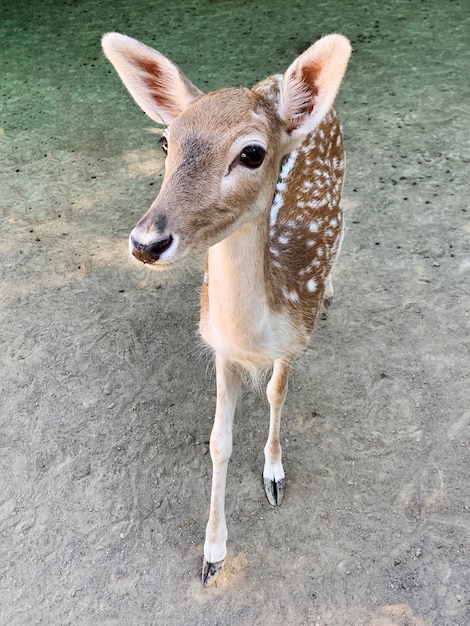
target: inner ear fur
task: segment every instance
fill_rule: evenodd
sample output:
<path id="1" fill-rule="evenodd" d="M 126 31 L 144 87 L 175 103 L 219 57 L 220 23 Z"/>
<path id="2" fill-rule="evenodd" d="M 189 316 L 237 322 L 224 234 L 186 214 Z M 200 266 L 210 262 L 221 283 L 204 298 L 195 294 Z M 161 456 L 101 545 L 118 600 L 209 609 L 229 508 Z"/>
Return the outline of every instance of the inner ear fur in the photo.
<path id="1" fill-rule="evenodd" d="M 302 138 L 315 129 L 332 106 L 344 75 L 351 52 L 351 46 L 347 38 L 338 34 L 332 34 L 324 37 L 316 42 L 294 61 L 284 74 L 282 80 L 279 113 L 291 138 Z"/>
<path id="2" fill-rule="evenodd" d="M 102 37 L 102 45 L 105 55 L 113 65 L 124 84 L 136 102 L 150 118 L 159 123 L 169 124 L 176 117 L 195 101 L 204 94 L 190 82 L 176 65 L 157 51 L 134 39 L 118 33 L 108 33 Z"/>

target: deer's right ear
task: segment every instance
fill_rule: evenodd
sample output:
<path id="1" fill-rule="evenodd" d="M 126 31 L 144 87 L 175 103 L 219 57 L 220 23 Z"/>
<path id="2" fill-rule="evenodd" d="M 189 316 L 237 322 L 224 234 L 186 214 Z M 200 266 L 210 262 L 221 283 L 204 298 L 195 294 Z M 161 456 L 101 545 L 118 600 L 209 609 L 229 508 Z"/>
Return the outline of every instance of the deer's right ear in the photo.
<path id="1" fill-rule="evenodd" d="M 203 95 L 184 75 L 177 66 L 155 50 L 130 37 L 117 33 L 108 33 L 102 37 L 102 46 L 106 56 L 115 68 L 121 79 L 136 102 L 150 118 L 159 123 L 169 124 L 182 112 Z"/>

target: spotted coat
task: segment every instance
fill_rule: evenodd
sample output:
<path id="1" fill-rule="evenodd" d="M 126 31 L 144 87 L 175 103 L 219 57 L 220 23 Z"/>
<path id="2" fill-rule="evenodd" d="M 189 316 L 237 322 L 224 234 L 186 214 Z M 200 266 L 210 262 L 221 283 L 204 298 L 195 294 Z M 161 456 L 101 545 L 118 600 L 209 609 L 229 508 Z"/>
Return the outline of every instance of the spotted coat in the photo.
<path id="1" fill-rule="evenodd" d="M 269 234 L 265 252 L 265 269 L 269 303 L 274 310 L 284 309 L 296 318 L 295 323 L 304 331 L 306 339 L 310 336 L 324 295 L 325 283 L 341 244 L 343 233 L 343 215 L 341 203 L 341 194 L 344 177 L 344 149 L 340 124 L 336 111 L 332 108 L 314 132 L 309 134 L 301 145 L 283 160 L 269 216 Z M 277 105 L 281 76 L 271 76 L 255 86 L 254 91 L 262 95 Z M 303 303 L 297 309 L 296 303 Z"/>

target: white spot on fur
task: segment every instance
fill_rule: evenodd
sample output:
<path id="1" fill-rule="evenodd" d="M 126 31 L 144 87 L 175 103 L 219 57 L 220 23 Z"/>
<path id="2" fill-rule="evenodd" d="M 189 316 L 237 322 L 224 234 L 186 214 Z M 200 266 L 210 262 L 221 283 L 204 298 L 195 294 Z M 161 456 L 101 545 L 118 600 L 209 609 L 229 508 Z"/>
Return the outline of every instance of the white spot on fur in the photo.
<path id="1" fill-rule="evenodd" d="M 282 193 L 286 187 L 286 181 L 289 176 L 298 155 L 298 150 L 293 150 L 281 169 L 279 181 L 276 186 L 276 194 L 270 212 L 270 226 L 273 226 L 276 222 L 279 210 L 283 205 L 283 200 Z"/>
<path id="2" fill-rule="evenodd" d="M 283 206 L 283 198 L 281 194 L 276 194 L 273 203 L 271 207 L 270 216 L 270 227 L 274 226 L 276 222 L 279 209 Z"/>
<path id="3" fill-rule="evenodd" d="M 312 293 L 316 291 L 317 289 L 317 284 L 316 280 L 312 278 L 312 279 L 309 280 L 306 285 L 308 291 Z"/>
<path id="4" fill-rule="evenodd" d="M 284 298 L 290 302 L 294 303 L 298 303 L 300 300 L 298 293 L 294 291 L 289 291 L 283 288 L 283 294 Z"/>

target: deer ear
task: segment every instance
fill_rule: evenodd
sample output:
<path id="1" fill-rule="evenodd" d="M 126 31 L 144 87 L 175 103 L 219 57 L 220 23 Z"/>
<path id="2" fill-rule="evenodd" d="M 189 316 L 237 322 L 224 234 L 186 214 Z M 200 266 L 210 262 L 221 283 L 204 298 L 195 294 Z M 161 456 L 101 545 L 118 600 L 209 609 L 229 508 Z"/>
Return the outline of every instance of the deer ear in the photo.
<path id="1" fill-rule="evenodd" d="M 351 52 L 351 45 L 343 35 L 331 34 L 320 39 L 295 60 L 282 77 L 280 101 L 278 113 L 284 122 L 288 133 L 293 144 L 299 144 L 311 132 L 316 128 L 332 106 L 342 81 Z"/>
<path id="2" fill-rule="evenodd" d="M 203 95 L 184 75 L 178 67 L 158 52 L 134 39 L 118 33 L 108 33 L 102 37 L 102 45 L 105 55 L 113 65 L 128 90 L 136 102 L 150 118 L 157 122 L 167 125 L 195 101 Z"/>

